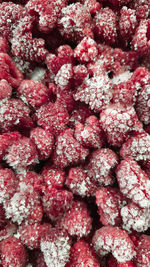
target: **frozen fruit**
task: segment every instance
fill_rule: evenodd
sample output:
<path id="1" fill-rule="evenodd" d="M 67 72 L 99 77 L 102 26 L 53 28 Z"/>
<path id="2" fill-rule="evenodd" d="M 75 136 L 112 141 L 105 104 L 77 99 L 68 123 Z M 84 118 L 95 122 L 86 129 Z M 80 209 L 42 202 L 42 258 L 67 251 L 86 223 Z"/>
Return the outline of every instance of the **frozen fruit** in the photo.
<path id="1" fill-rule="evenodd" d="M 97 2 L 97 0 L 81 0 L 81 3 L 83 3 L 85 7 L 89 10 L 90 14 L 93 15 L 98 11 L 99 11 L 101 7 L 101 3 Z"/>
<path id="2" fill-rule="evenodd" d="M 27 253 L 25 248 L 23 245 L 17 238 L 13 237 L 9 237 L 0 242 L 0 247 L 1 259 L 3 267 L 11 267 L 9 266 L 16 267 L 25 267 L 27 263 Z"/>
<path id="3" fill-rule="evenodd" d="M 113 179 L 111 175 L 113 170 L 118 163 L 118 157 L 115 153 L 115 152 L 108 148 L 100 148 L 102 149 L 98 149 L 91 154 L 91 157 L 89 163 L 87 167 L 88 173 L 86 173 L 101 185 L 108 185 L 113 183 Z"/>
<path id="4" fill-rule="evenodd" d="M 88 71 L 85 65 L 80 65 L 82 64 L 76 66 L 75 65 L 73 69 L 74 73 L 74 78 L 73 76 L 74 82 L 74 86 L 77 87 L 82 84 L 86 77 L 88 77 Z"/>
<path id="5" fill-rule="evenodd" d="M 98 255 L 104 256 L 111 252 L 118 262 L 125 262 L 131 260 L 134 256 L 135 254 L 134 245 L 126 231 L 123 230 L 116 227 L 108 226 L 103 226 L 103 227 L 96 231 L 93 237 L 92 241 L 94 248 Z"/>
<path id="6" fill-rule="evenodd" d="M 136 247 L 137 255 L 135 261 L 137 267 L 146 267 L 150 265 L 150 236 L 142 234 L 140 238 L 139 237 L 137 248 Z"/>
<path id="7" fill-rule="evenodd" d="M 134 33 L 138 23 L 137 20 L 136 15 L 136 11 L 132 9 L 130 9 L 125 6 L 123 6 L 123 9 L 122 7 L 120 14 L 121 12 L 121 15 L 119 19 L 119 29 L 121 36 L 123 39 L 123 40 L 128 42 L 132 37 Z"/>
<path id="8" fill-rule="evenodd" d="M 150 182 L 149 178 L 146 173 L 140 167 L 132 158 L 125 158 L 127 159 L 121 161 L 117 168 L 116 173 L 117 180 L 119 184 L 120 190 L 126 197 L 130 199 L 134 202 L 138 204 L 141 208 L 146 208 L 150 207 Z"/>
<path id="9" fill-rule="evenodd" d="M 136 100 L 136 104 L 135 108 L 138 116 L 140 120 L 141 121 L 146 124 L 150 123 L 150 85 L 148 84 L 144 86 L 143 86 L 138 95 Z"/>
<path id="10" fill-rule="evenodd" d="M 0 100 L 11 97 L 12 93 L 12 88 L 8 82 L 4 79 L 0 80 Z"/>
<path id="11" fill-rule="evenodd" d="M 13 132 L 5 133 L 1 135 L 0 136 L 0 161 L 1 161 L 7 152 L 7 148 L 11 145 L 14 143 L 12 142 L 14 142 L 21 138 L 21 134 L 17 131 L 15 131 Z"/>
<path id="12" fill-rule="evenodd" d="M 108 0 L 108 2 L 114 6 L 119 7 L 123 5 L 127 5 L 131 0 Z"/>
<path id="13" fill-rule="evenodd" d="M 70 89 L 72 78 L 73 80 L 73 68 L 72 64 L 64 64 L 64 66 L 63 64 L 57 73 L 55 77 L 55 82 L 58 88 L 58 91 L 63 91 L 69 89 Z"/>
<path id="14" fill-rule="evenodd" d="M 89 110 L 88 106 L 84 105 L 86 106 L 83 105 L 82 107 L 81 104 L 78 108 L 73 110 L 70 116 L 69 123 L 70 126 L 74 128 L 76 124 L 80 122 L 83 123 L 84 123 L 84 122 L 86 119 L 87 118 L 91 115 L 92 115 L 92 113 L 90 109 Z"/>
<path id="15" fill-rule="evenodd" d="M 50 233 L 41 239 L 41 251 L 43 252 L 45 263 L 46 261 L 47 266 L 54 266 L 65 267 L 66 264 L 69 260 L 70 249 L 71 247 L 69 236 L 64 231 L 56 229 L 51 229 Z"/>
<path id="16" fill-rule="evenodd" d="M 11 198 L 16 191 L 16 188 L 18 184 L 18 180 L 15 175 L 13 171 L 11 169 L 5 168 L 6 169 L 1 169 L 0 172 L 0 203 L 4 202 L 6 200 Z"/>
<path id="17" fill-rule="evenodd" d="M 22 172 L 20 172 L 16 175 L 18 179 L 20 182 L 24 182 L 27 185 L 31 185 L 34 189 L 34 190 L 38 192 L 38 193 L 42 191 L 43 182 L 43 178 L 40 174 L 33 171 L 25 171 L 23 168 Z"/>
<path id="18" fill-rule="evenodd" d="M 65 172 L 61 170 L 49 167 L 48 168 L 44 168 L 42 172 L 42 174 L 43 180 L 45 184 L 48 188 L 52 186 L 58 189 L 61 189 L 63 187 L 65 180 Z"/>
<path id="19" fill-rule="evenodd" d="M 83 38 L 82 40 L 77 46 L 74 51 L 74 55 L 75 59 L 76 59 L 81 63 L 87 63 L 93 61 L 95 61 L 97 57 L 98 53 L 98 50 L 96 42 L 92 39 L 87 37 Z"/>
<path id="20" fill-rule="evenodd" d="M 0 36 L 0 53 L 8 53 L 9 49 L 9 44 L 6 38 L 2 36 Z"/>

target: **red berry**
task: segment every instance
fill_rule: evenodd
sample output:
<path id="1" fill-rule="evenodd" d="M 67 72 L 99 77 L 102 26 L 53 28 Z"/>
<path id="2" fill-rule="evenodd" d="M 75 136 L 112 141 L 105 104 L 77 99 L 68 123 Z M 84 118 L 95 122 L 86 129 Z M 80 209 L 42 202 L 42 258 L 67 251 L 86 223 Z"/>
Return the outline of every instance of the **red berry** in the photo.
<path id="1" fill-rule="evenodd" d="M 24 171 L 23 169 L 23 171 L 17 174 L 17 178 L 18 178 L 20 182 L 24 182 L 27 185 L 31 185 L 34 189 L 34 190 L 38 192 L 38 193 L 42 191 L 42 187 L 43 179 L 42 175 L 39 174 L 33 171 Z"/>
<path id="2" fill-rule="evenodd" d="M 0 159 L 1 161 L 7 152 L 7 148 L 11 145 L 14 143 L 12 142 L 14 142 L 21 138 L 21 134 L 19 132 L 15 131 L 13 132 L 5 133 L 1 135 L 0 136 Z"/>
<path id="3" fill-rule="evenodd" d="M 6 199 L 10 199 L 14 194 L 16 192 L 16 188 L 18 184 L 18 180 L 15 175 L 13 171 L 9 169 L 5 168 L 6 169 L 0 169 L 0 203 L 4 202 Z"/>
<path id="4" fill-rule="evenodd" d="M 0 36 L 0 53 L 8 53 L 9 49 L 9 45 L 7 39 L 6 39 L 2 36 Z"/>
<path id="5" fill-rule="evenodd" d="M 76 59 L 80 62 L 83 63 L 87 63 L 93 61 L 95 61 L 97 57 L 98 53 L 97 45 L 95 41 L 93 39 L 86 37 L 77 45 L 77 46 L 74 51 L 74 55 L 75 59 Z"/>
<path id="6" fill-rule="evenodd" d="M 141 121 L 146 124 L 150 123 L 150 86 L 149 84 L 144 86 L 143 87 L 140 91 L 137 97 L 135 109 L 140 120 Z"/>
<path id="7" fill-rule="evenodd" d="M 48 167 L 50 168 L 44 168 L 42 172 L 42 174 L 43 180 L 47 187 L 49 188 L 54 187 L 58 189 L 61 189 L 63 187 L 65 180 L 65 172 L 61 170 L 52 168 Z"/>
<path id="8" fill-rule="evenodd" d="M 72 78 L 73 80 L 73 68 L 72 64 L 64 64 L 64 66 L 63 64 L 57 73 L 55 77 L 55 82 L 58 87 L 58 91 L 61 91 L 59 92 L 70 89 L 71 83 Z"/>
<path id="9" fill-rule="evenodd" d="M 135 10 L 127 8 L 128 7 L 124 6 L 123 7 L 120 12 L 121 12 L 121 15 L 119 19 L 119 28 L 121 36 L 123 39 L 123 41 L 127 41 L 128 43 L 129 39 L 130 41 L 134 33 L 137 26 L 137 21 L 136 14 Z"/>
<path id="10" fill-rule="evenodd" d="M 82 84 L 86 77 L 88 77 L 88 72 L 87 68 L 83 65 L 76 65 L 78 66 L 74 66 L 73 71 L 74 69 L 74 78 L 73 76 L 74 80 L 74 83 L 75 87 L 76 87 Z"/>
<path id="11" fill-rule="evenodd" d="M 6 80 L 2 79 L 1 81 L 0 79 L 0 100 L 11 97 L 12 93 L 12 88 Z"/>
<path id="12" fill-rule="evenodd" d="M 131 262 L 133 261 L 128 261 L 124 263 L 118 263 L 116 259 L 115 259 L 112 255 L 108 258 L 107 267 L 137 267 Z"/>
<path id="13" fill-rule="evenodd" d="M 100 10 L 101 6 L 101 4 L 95 0 L 81 0 L 81 4 L 82 2 L 86 8 L 87 9 L 88 9 L 91 15 L 93 15 L 98 11 Z"/>
<path id="14" fill-rule="evenodd" d="M 141 235 L 140 239 L 139 237 L 138 245 L 136 249 L 137 253 L 135 261 L 137 266 L 138 267 L 146 267 L 150 265 L 150 236 L 146 235 Z"/>
<path id="15" fill-rule="evenodd" d="M 92 113 L 90 109 L 85 105 L 85 106 L 83 105 L 81 106 L 79 106 L 78 109 L 74 109 L 72 113 L 71 114 L 69 121 L 69 125 L 74 128 L 76 124 L 80 122 L 83 123 L 85 122 L 86 118 L 88 118 L 91 114 L 92 116 Z"/>

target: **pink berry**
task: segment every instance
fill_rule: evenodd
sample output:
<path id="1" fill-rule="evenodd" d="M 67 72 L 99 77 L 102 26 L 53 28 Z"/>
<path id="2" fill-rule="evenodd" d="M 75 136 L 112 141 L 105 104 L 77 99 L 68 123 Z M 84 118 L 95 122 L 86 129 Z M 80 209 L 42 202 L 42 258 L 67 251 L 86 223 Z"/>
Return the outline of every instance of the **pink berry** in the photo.
<path id="1" fill-rule="evenodd" d="M 86 77 L 88 77 L 88 72 L 87 68 L 83 65 L 76 65 L 78 66 L 74 66 L 73 71 L 74 69 L 74 78 L 73 76 L 74 80 L 74 83 L 75 87 L 76 87 L 82 84 Z"/>
<path id="2" fill-rule="evenodd" d="M 0 100 L 11 97 L 12 93 L 12 88 L 6 80 L 2 79 L 1 81 L 0 79 Z"/>
<path id="3" fill-rule="evenodd" d="M 137 255 L 135 261 L 137 267 L 146 267 L 150 265 L 150 236 L 146 235 L 143 234 L 139 239 L 138 244 L 136 249 L 137 253 Z"/>
<path id="4" fill-rule="evenodd" d="M 0 36 L 0 53 L 8 53 L 9 49 L 9 44 L 7 40 L 8 39 L 6 39 L 2 36 Z"/>
<path id="5" fill-rule="evenodd" d="M 91 157 L 89 163 L 87 167 L 88 172 L 87 174 L 91 177 L 97 182 L 101 185 L 109 185 L 113 183 L 113 179 L 112 174 L 111 176 L 113 170 L 118 163 L 118 157 L 111 149 L 105 148 L 100 148 L 102 149 L 98 149 L 91 154 Z"/>
<path id="6" fill-rule="evenodd" d="M 112 55 L 116 63 L 118 62 L 122 65 L 120 66 L 119 67 L 120 70 L 121 66 L 124 67 L 123 70 L 124 72 L 124 68 L 126 70 L 135 70 L 138 66 L 138 53 L 134 51 L 130 50 L 132 51 L 123 51 L 123 50 L 119 48 L 116 48 L 112 51 Z M 114 73 L 116 72 L 115 69 L 117 65 L 117 63 L 115 67 L 114 65 Z"/>
<path id="7" fill-rule="evenodd" d="M 42 175 L 39 174 L 33 171 L 24 171 L 23 169 L 21 173 L 20 171 L 17 175 L 17 179 L 18 178 L 20 182 L 24 182 L 27 185 L 31 185 L 34 189 L 35 191 L 39 193 L 40 192 L 42 191 L 43 178 Z"/>
<path id="8" fill-rule="evenodd" d="M 100 10 L 101 6 L 101 4 L 95 0 L 81 0 L 81 3 L 83 3 L 85 7 L 89 10 L 90 14 L 93 15 L 98 11 Z"/>
<path id="9" fill-rule="evenodd" d="M 130 260 L 134 257 L 135 253 L 134 249 L 134 245 L 127 233 L 123 230 L 116 227 L 108 226 L 103 226 L 103 227 L 96 231 L 93 237 L 92 241 L 94 248 L 98 255 L 103 256 L 104 256 L 111 252 L 115 258 L 116 258 L 119 263 L 125 262 Z"/>
<path id="10" fill-rule="evenodd" d="M 137 163 L 137 162 L 132 159 L 128 158 L 125 158 L 127 159 L 121 161 L 121 162 L 118 166 L 116 172 L 117 180 L 119 184 L 120 190 L 126 197 L 130 199 L 134 202 L 138 204 L 141 208 L 146 208 L 150 207 L 150 182 L 146 172 L 143 171 Z"/>
<path id="11" fill-rule="evenodd" d="M 38 163 L 38 157 L 36 147 L 32 140 L 30 138 L 24 137 L 21 139 L 20 139 L 12 144 L 8 149 L 8 152 L 5 158 L 7 163 L 15 169 L 20 168 L 26 168 L 37 163 Z"/>
<path id="12" fill-rule="evenodd" d="M 65 172 L 61 170 L 52 168 L 48 167 L 50 168 L 44 168 L 42 172 L 43 182 L 44 180 L 45 185 L 49 188 L 54 187 L 58 189 L 61 189 L 63 187 L 65 180 Z"/>
<path id="13" fill-rule="evenodd" d="M 86 150 L 73 136 L 73 130 L 72 130 L 68 128 L 59 135 L 56 142 L 56 147 L 54 157 L 54 164 L 58 167 L 62 168 L 66 167 L 71 164 L 77 163 L 81 161 L 84 161 L 87 156 L 89 152 L 87 148 Z"/>
<path id="14" fill-rule="evenodd" d="M 43 252 L 45 263 L 46 261 L 47 266 L 54 266 L 65 267 L 66 263 L 69 261 L 70 247 L 70 240 L 68 235 L 64 231 L 58 230 L 56 228 L 52 229 L 51 229 L 50 233 L 41 239 L 41 251 Z"/>
<path id="15" fill-rule="evenodd" d="M 95 61 L 97 57 L 98 53 L 97 45 L 95 41 L 93 39 L 86 37 L 77 45 L 77 46 L 74 51 L 74 55 L 75 59 L 76 59 L 80 62 L 83 63 L 87 63 L 93 61 Z"/>
<path id="16" fill-rule="evenodd" d="M 92 116 L 92 113 L 90 109 L 85 105 L 86 106 L 82 105 L 81 107 L 81 104 L 78 108 L 73 110 L 70 117 L 69 121 L 69 125 L 74 128 L 77 123 L 80 123 L 78 122 L 84 123 L 87 117 L 88 118 L 91 114 Z"/>
<path id="17" fill-rule="evenodd" d="M 16 188 L 18 184 L 18 180 L 15 175 L 13 171 L 9 169 L 5 168 L 6 169 L 1 169 L 0 172 L 0 203 L 4 202 L 6 199 L 10 199 L 14 194 L 16 192 Z"/>
<path id="18" fill-rule="evenodd" d="M 119 19 L 119 29 L 121 36 L 123 39 L 123 41 L 127 41 L 128 43 L 129 39 L 130 41 L 134 33 L 137 26 L 137 21 L 136 14 L 135 10 L 127 8 L 128 7 L 124 6 L 123 7 L 121 10 L 121 15 Z"/>
<path id="19" fill-rule="evenodd" d="M 13 132 L 5 133 L 1 135 L 0 136 L 0 162 L 6 154 L 7 152 L 8 147 L 14 143 L 12 142 L 14 142 L 21 138 L 21 134 L 19 132 L 15 131 Z"/>
<path id="20" fill-rule="evenodd" d="M 0 246 L 1 258 L 3 267 L 10 267 L 10 266 L 14 267 L 18 266 L 23 267 L 25 267 L 27 263 L 27 253 L 24 246 L 22 244 L 17 238 L 13 237 L 9 237 L 0 242 Z"/>
<path id="21" fill-rule="evenodd" d="M 143 86 L 143 87 L 140 91 L 137 97 L 137 99 L 135 109 L 140 120 L 141 121 L 146 124 L 150 123 L 150 87 L 148 83 L 147 85 Z"/>
<path id="22" fill-rule="evenodd" d="M 73 111 L 76 105 L 76 103 L 73 97 L 73 92 L 68 90 L 69 89 L 65 90 L 64 90 L 57 93 L 57 99 L 56 103 L 58 106 L 62 106 L 63 107 L 69 112 Z"/>
<path id="23" fill-rule="evenodd" d="M 59 225 L 62 229 L 66 229 L 68 231 L 69 235 L 74 236 L 81 237 L 86 236 L 90 233 L 92 226 L 92 220 L 89 213 L 87 206 L 84 202 L 78 201 L 74 201 L 71 208 L 66 212 L 65 213 L 58 223 L 58 227 Z"/>

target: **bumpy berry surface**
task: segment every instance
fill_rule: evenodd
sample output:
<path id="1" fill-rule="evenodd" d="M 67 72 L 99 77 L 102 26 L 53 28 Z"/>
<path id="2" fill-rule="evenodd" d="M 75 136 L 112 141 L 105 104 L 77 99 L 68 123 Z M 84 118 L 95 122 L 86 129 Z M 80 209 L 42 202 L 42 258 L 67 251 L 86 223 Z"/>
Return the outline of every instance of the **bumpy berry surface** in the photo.
<path id="1" fill-rule="evenodd" d="M 42 172 L 42 174 L 43 180 L 46 186 L 51 188 L 51 186 L 53 186 L 58 189 L 62 188 L 64 184 L 65 180 L 65 172 L 61 170 L 53 168 L 47 167 L 49 168 L 44 168 Z"/>
<path id="2" fill-rule="evenodd" d="M 0 100 L 11 97 L 12 93 L 12 88 L 8 82 L 4 79 L 3 78 L 0 82 Z"/>
<path id="3" fill-rule="evenodd" d="M 1 203 L 5 201 L 6 199 L 10 199 L 13 195 L 15 193 L 18 182 L 18 181 L 13 171 L 9 169 L 5 168 L 6 169 L 1 169 L 0 172 L 0 201 Z"/>
<path id="4" fill-rule="evenodd" d="M 145 267 L 149 265 L 150 263 L 150 237 L 147 235 L 141 235 L 141 237 L 139 239 L 137 249 L 137 256 L 135 261 L 137 266 L 138 267 L 143 267 L 141 266 Z"/>
<path id="5" fill-rule="evenodd" d="M 13 142 L 14 142 L 21 138 L 21 134 L 19 132 L 15 131 L 13 132 L 5 133 L 1 135 L 0 136 L 0 160 L 2 160 L 5 155 L 7 151 L 7 149 L 9 146 L 13 144 Z"/>

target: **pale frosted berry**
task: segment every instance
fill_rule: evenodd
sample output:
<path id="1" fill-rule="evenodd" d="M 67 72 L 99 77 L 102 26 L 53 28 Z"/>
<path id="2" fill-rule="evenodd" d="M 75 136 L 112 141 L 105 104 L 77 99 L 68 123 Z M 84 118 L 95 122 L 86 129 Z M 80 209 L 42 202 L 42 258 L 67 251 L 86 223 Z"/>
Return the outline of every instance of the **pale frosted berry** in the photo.
<path id="1" fill-rule="evenodd" d="M 63 229 L 67 230 L 69 234 L 69 235 L 74 236 L 81 237 L 86 236 L 90 233 L 92 226 L 92 219 L 90 216 L 87 206 L 84 202 L 78 201 L 74 201 L 71 208 L 66 212 L 65 212 L 63 216 L 58 223 L 58 227 L 59 226 Z"/>
<path id="2" fill-rule="evenodd" d="M 25 248 L 23 245 L 17 238 L 13 237 L 9 237 L 0 242 L 0 247 L 2 266 L 5 267 L 25 267 L 27 263 L 27 253 Z"/>
<path id="3" fill-rule="evenodd" d="M 109 104 L 112 97 L 112 85 L 110 80 L 107 75 L 100 75 L 88 79 L 83 82 L 81 86 L 78 87 L 76 93 L 75 91 L 74 98 L 75 100 L 79 100 L 84 103 L 89 104 L 90 108 L 96 111 L 100 111 L 103 109 L 105 109 L 108 104 Z"/>
<path id="4" fill-rule="evenodd" d="M 63 187 L 65 180 L 65 172 L 61 170 L 49 167 L 47 168 L 45 167 L 42 172 L 42 174 L 43 180 L 45 184 L 48 188 L 53 186 L 58 189 L 61 189 Z"/>
<path id="5" fill-rule="evenodd" d="M 0 100 L 11 97 L 12 93 L 12 88 L 8 82 L 4 79 L 0 80 Z"/>
<path id="6" fill-rule="evenodd" d="M 38 193 L 42 191 L 43 178 L 41 174 L 40 176 L 40 174 L 33 171 L 28 171 L 22 170 L 22 172 L 20 172 L 16 175 L 20 182 L 23 182 L 27 185 L 31 185 L 34 189 L 34 190 L 38 192 Z"/>
<path id="7" fill-rule="evenodd" d="M 21 134 L 19 132 L 15 131 L 13 132 L 5 133 L 1 135 L 0 136 L 0 161 L 1 161 L 7 152 L 7 148 L 11 145 L 14 143 L 12 142 L 14 142 L 21 138 Z"/>
<path id="8" fill-rule="evenodd" d="M 137 99 L 135 109 L 140 120 L 141 121 L 146 124 L 150 123 L 150 85 L 148 84 L 144 86 L 143 87 L 140 91 L 137 97 Z"/>
<path id="9" fill-rule="evenodd" d="M 108 185 L 113 183 L 112 172 L 115 167 L 118 163 L 118 157 L 115 153 L 115 152 L 110 149 L 106 148 L 101 148 L 103 149 L 98 149 L 92 153 L 89 163 L 87 167 L 88 173 L 86 173 L 101 185 Z"/>
<path id="10" fill-rule="evenodd" d="M 43 129 L 39 127 L 35 128 L 36 129 L 31 130 L 30 136 L 31 140 L 35 143 L 37 151 L 38 151 L 38 156 L 39 160 L 44 160 L 48 158 L 49 158 L 50 154 L 51 154 L 54 142 L 54 138 L 53 134 L 48 131 Z"/>
<path id="11" fill-rule="evenodd" d="M 70 89 L 71 81 L 73 78 L 73 68 L 72 64 L 64 64 L 64 66 L 63 64 L 57 73 L 55 77 L 55 82 L 59 89 L 61 91 L 65 90 Z"/>
<path id="12" fill-rule="evenodd" d="M 36 148 L 36 146 L 33 141 L 30 138 L 24 137 L 23 138 L 16 141 L 10 146 L 9 146 L 7 154 L 5 157 L 6 162 L 15 169 L 20 168 L 26 168 L 37 163 L 38 163 L 38 156 Z"/>
<path id="13" fill-rule="evenodd" d="M 130 9 L 125 6 L 121 9 L 121 12 L 120 10 L 121 15 L 119 19 L 119 29 L 121 36 L 123 39 L 123 41 L 127 41 L 131 40 L 132 37 L 136 29 L 138 23 L 137 20 L 136 15 L 136 11 L 132 9 Z"/>
<path id="14" fill-rule="evenodd" d="M 96 43 L 93 39 L 86 37 L 77 45 L 77 46 L 74 51 L 74 55 L 75 59 L 76 59 L 81 63 L 87 63 L 93 61 L 95 61 L 98 54 L 97 44 Z"/>
<path id="15" fill-rule="evenodd" d="M 134 202 L 138 204 L 141 208 L 145 208 L 150 207 L 150 182 L 149 178 L 146 173 L 140 167 L 132 158 L 128 158 L 126 159 L 121 161 L 121 162 L 118 166 L 116 172 L 117 180 L 119 184 L 120 190 L 126 197 L 130 199 Z"/>
<path id="16" fill-rule="evenodd" d="M 0 172 L 0 203 L 4 202 L 5 200 L 9 199 L 13 196 L 16 191 L 16 188 L 18 184 L 18 180 L 15 175 L 13 171 L 10 169 L 4 168 L 6 169 L 1 169 Z"/>
<path id="17" fill-rule="evenodd" d="M 58 167 L 64 168 L 71 164 L 77 163 L 81 161 L 84 161 L 87 156 L 89 152 L 87 148 L 86 150 L 73 136 L 73 130 L 69 129 L 67 129 L 61 133 L 58 137 L 56 143 L 56 147 L 54 157 L 54 164 Z"/>
<path id="18" fill-rule="evenodd" d="M 116 43 L 115 42 L 117 38 L 116 18 L 115 14 L 111 9 L 107 7 L 108 8 L 101 9 L 97 12 L 94 18 L 94 31 L 98 38 L 104 42 L 110 44 Z"/>
<path id="19" fill-rule="evenodd" d="M 134 245 L 127 233 L 123 230 L 116 227 L 108 226 L 103 226 L 103 227 L 96 231 L 93 237 L 92 241 L 94 248 L 98 255 L 103 256 L 104 256 L 111 252 L 118 262 L 125 262 L 130 260 L 134 257 L 135 253 L 134 249 Z"/>
<path id="20" fill-rule="evenodd" d="M 57 266 L 61 267 L 65 267 L 66 264 L 69 260 L 70 248 L 71 248 L 69 236 L 64 231 L 55 229 L 51 229 L 50 233 L 41 239 L 41 251 L 43 252 L 45 263 L 46 261 L 47 266 L 53 266 L 57 267 Z"/>
<path id="21" fill-rule="evenodd" d="M 141 236 L 138 241 L 138 244 L 136 250 L 137 253 L 135 261 L 137 267 L 146 267 L 150 265 L 150 236 L 146 235 L 141 235 Z"/>

